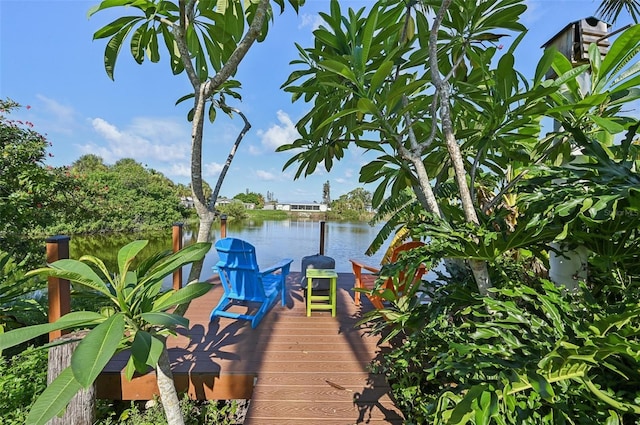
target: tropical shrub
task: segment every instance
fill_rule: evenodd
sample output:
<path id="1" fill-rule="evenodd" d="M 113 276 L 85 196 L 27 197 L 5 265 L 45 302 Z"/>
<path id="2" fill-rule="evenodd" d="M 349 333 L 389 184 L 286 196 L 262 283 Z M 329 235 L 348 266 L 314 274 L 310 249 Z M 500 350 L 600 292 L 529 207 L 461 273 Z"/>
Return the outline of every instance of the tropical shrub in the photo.
<path id="1" fill-rule="evenodd" d="M 46 388 L 48 355 L 47 350 L 37 349 L 31 347 L 10 358 L 0 356 L 0 394 L 0 422 L 4 425 L 22 425 L 26 423 L 26 419 L 30 408 L 38 396 Z"/>
<path id="2" fill-rule="evenodd" d="M 206 401 L 191 400 L 185 393 L 180 401 L 180 406 L 187 425 L 215 424 L 220 425 L 229 425 L 242 423 L 244 415 L 241 414 L 237 400 L 221 401 L 210 400 Z M 104 415 L 99 415 L 96 425 L 163 425 L 167 424 L 160 401 L 155 399 L 149 408 L 141 408 L 138 403 L 131 401 L 125 408 L 115 409 L 113 403 L 104 401 L 99 403 L 98 411 L 103 411 Z"/>
<path id="3" fill-rule="evenodd" d="M 637 335 L 640 330 L 640 308 L 633 294 L 615 305 L 593 298 L 585 286 L 580 294 L 567 293 L 546 280 L 528 274 L 524 280 L 508 280 L 489 297 L 480 297 L 474 292 L 470 277 L 466 282 L 449 282 L 431 293 L 432 303 L 416 306 L 409 315 L 415 329 L 389 354 L 377 366 L 377 371 L 387 373 L 394 397 L 410 423 L 541 424 L 572 423 L 576 424 L 633 423 L 640 419 L 640 407 L 637 402 L 640 385 L 640 346 Z M 637 296 L 637 286 L 632 292 Z"/>
<path id="4" fill-rule="evenodd" d="M 9 253 L 0 250 L 0 328 L 6 331 L 21 327 L 45 322 L 47 319 L 47 313 L 35 293 L 39 289 L 43 289 L 45 282 L 43 279 L 25 277 L 26 259 L 19 263 L 16 262 Z"/>

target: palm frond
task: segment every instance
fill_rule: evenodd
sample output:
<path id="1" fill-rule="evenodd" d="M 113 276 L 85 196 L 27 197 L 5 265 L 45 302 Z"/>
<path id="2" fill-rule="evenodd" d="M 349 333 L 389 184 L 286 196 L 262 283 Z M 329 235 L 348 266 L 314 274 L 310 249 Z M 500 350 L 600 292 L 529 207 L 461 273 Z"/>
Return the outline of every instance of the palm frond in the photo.
<path id="1" fill-rule="evenodd" d="M 598 8 L 596 12 L 602 19 L 613 24 L 625 9 L 630 16 L 637 24 L 640 16 L 640 0 L 603 0 Z"/>

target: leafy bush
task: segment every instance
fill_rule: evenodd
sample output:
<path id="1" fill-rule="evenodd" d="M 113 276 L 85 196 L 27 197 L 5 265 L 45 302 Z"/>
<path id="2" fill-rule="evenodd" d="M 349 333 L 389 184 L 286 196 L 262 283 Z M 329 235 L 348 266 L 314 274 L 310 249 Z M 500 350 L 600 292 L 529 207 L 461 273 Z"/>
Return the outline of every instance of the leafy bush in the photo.
<path id="1" fill-rule="evenodd" d="M 38 278 L 25 278 L 26 260 L 17 263 L 9 253 L 0 250 L 0 328 L 6 331 L 24 326 L 47 322 L 47 312 L 40 299 L 34 296 L 35 291 L 44 288 L 44 279 Z"/>
<path id="2" fill-rule="evenodd" d="M 0 422 L 4 425 L 23 425 L 31 406 L 38 396 L 46 388 L 48 358 L 47 351 L 30 347 L 21 353 L 13 357 L 9 360 L 0 356 L 0 394 Z"/>
<path id="3" fill-rule="evenodd" d="M 220 207 L 219 209 L 220 213 L 225 214 L 236 219 L 243 219 L 248 217 L 247 211 L 244 206 L 244 204 L 240 201 L 234 200 L 228 204 Z"/>
<path id="4" fill-rule="evenodd" d="M 164 413 L 159 400 L 154 400 L 147 409 L 140 407 L 139 403 L 131 402 L 127 404 L 108 401 L 98 401 L 98 419 L 95 425 L 163 425 L 167 423 Z M 241 412 L 237 401 L 199 401 L 191 400 L 185 393 L 180 402 L 181 409 L 185 420 L 185 425 L 200 425 L 205 424 L 228 425 L 242 423 Z"/>
<path id="5" fill-rule="evenodd" d="M 404 321 L 415 324 L 415 330 L 377 365 L 377 371 L 388 374 L 397 403 L 411 423 L 540 424 L 572 423 L 577 424 L 609 424 L 634 423 L 640 419 L 640 407 L 637 403 L 640 393 L 640 347 L 637 336 L 640 331 L 640 307 L 631 295 L 623 302 L 612 304 L 597 301 L 584 286 L 581 294 L 566 293 L 548 281 L 527 275 L 528 282 L 508 280 L 488 298 L 475 295 L 472 284 L 453 283 L 434 291 L 432 303 L 415 305 Z"/>

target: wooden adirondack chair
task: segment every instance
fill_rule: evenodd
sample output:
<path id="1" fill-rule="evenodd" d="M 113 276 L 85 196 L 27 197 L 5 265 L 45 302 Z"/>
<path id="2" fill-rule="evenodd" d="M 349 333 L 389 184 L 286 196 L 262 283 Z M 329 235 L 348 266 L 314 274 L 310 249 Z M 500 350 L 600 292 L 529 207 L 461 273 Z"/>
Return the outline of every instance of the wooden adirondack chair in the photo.
<path id="1" fill-rule="evenodd" d="M 370 290 L 374 288 L 375 282 L 380 271 L 380 267 L 376 267 L 364 264 L 356 260 L 350 259 L 355 277 L 355 288 L 365 288 Z M 397 261 L 400 253 L 424 245 L 424 243 L 419 241 L 412 241 L 403 244 L 394 249 L 390 259 L 390 263 Z M 377 294 L 366 294 L 376 309 L 384 309 L 383 298 Z M 427 270 L 425 266 L 421 265 L 417 270 L 412 281 L 420 280 Z M 382 289 L 388 289 L 395 290 L 394 285 L 391 279 L 387 279 Z M 360 306 L 360 291 L 356 291 L 354 298 L 356 306 Z M 405 276 L 401 275 L 400 280 L 401 282 L 405 280 Z M 404 284 L 399 288 L 400 292 L 404 290 Z"/>
<path id="2" fill-rule="evenodd" d="M 272 306 L 280 291 L 282 305 L 285 306 L 285 283 L 293 259 L 285 259 L 263 271 L 259 270 L 256 258 L 255 247 L 246 241 L 234 238 L 225 238 L 216 242 L 215 246 L 220 258 L 214 268 L 219 274 L 224 290 L 224 294 L 216 307 L 212 311 L 210 317 L 212 321 L 215 317 L 226 317 L 247 320 L 251 322 L 252 329 L 257 327 L 263 317 Z M 233 304 L 249 305 L 249 303 L 258 304 L 259 308 L 255 314 L 242 314 L 225 310 Z"/>

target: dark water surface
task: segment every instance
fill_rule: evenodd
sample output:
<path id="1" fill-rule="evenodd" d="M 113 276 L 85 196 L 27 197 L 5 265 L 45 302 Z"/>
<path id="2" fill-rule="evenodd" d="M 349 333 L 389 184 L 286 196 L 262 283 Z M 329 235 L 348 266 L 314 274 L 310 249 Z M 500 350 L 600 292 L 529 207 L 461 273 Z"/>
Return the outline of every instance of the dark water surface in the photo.
<path id="1" fill-rule="evenodd" d="M 227 236 L 239 238 L 247 241 L 256 247 L 257 258 L 260 268 L 265 268 L 284 258 L 294 258 L 291 271 L 300 271 L 300 262 L 302 257 L 319 253 L 320 247 L 320 222 L 308 219 L 275 220 L 231 222 L 227 228 Z M 325 222 L 325 254 L 335 259 L 337 272 L 351 272 L 351 258 L 373 265 L 379 265 L 386 247 L 381 248 L 374 256 L 368 257 L 364 253 L 377 234 L 381 226 L 373 227 L 363 222 Z M 115 270 L 117 250 L 135 239 L 147 239 L 150 243 L 145 252 L 150 253 L 171 249 L 172 245 L 171 235 L 173 231 L 169 228 L 164 232 L 85 236 L 72 236 L 70 243 L 71 258 L 77 258 L 85 254 L 94 255 L 104 260 L 110 270 Z M 213 247 L 206 257 L 201 279 L 207 279 L 212 273 L 212 268 L 219 258 Z M 184 246 L 195 242 L 197 229 L 185 225 L 183 241 Z M 213 230 L 213 242 L 220 237 L 219 223 Z M 185 280 L 189 272 L 186 266 L 183 272 Z"/>

